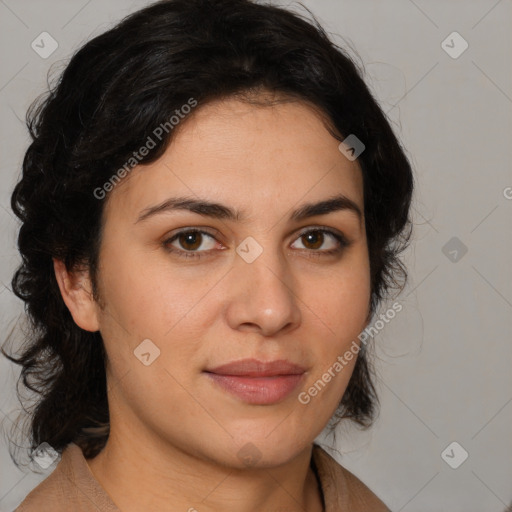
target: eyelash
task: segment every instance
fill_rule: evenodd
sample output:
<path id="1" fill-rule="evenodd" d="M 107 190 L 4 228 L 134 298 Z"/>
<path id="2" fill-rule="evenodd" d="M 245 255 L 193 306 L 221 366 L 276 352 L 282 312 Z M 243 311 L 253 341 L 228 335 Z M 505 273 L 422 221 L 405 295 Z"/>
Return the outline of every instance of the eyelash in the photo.
<path id="1" fill-rule="evenodd" d="M 310 233 L 320 233 L 332 236 L 337 241 L 339 245 L 337 248 L 326 250 L 302 249 L 304 251 L 309 252 L 308 257 L 316 258 L 323 256 L 331 256 L 335 254 L 339 254 L 351 244 L 344 235 L 326 228 L 318 227 L 313 227 L 300 232 L 295 241 Z M 194 233 L 199 233 L 215 239 L 215 236 L 207 231 L 195 228 L 188 228 L 176 233 L 171 237 L 162 242 L 163 247 L 169 252 L 175 254 L 179 257 L 184 258 L 192 258 L 198 260 L 206 255 L 211 251 L 186 251 L 170 246 L 180 235 Z"/>

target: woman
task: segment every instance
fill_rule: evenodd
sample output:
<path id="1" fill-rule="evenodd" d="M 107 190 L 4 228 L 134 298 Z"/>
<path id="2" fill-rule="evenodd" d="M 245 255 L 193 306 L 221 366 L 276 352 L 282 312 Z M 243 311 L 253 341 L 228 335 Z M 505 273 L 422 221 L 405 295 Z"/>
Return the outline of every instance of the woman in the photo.
<path id="1" fill-rule="evenodd" d="M 22 222 L 18 240 L 23 262 L 13 279 L 13 290 L 25 303 L 34 326 L 23 354 L 10 359 L 21 365 L 24 383 L 41 394 L 30 425 L 33 459 L 45 467 L 54 462 L 57 468 L 17 507 L 19 511 L 101 510 L 110 511 L 379 511 L 388 509 L 372 491 L 313 442 L 325 427 L 347 419 L 367 428 L 375 417 L 377 403 L 364 334 L 387 292 L 404 284 L 406 273 L 398 257 L 410 237 L 409 209 L 413 186 L 411 167 L 388 123 L 351 60 L 329 40 L 321 28 L 284 9 L 241 0 L 164 0 L 137 12 L 85 45 L 72 59 L 51 94 L 29 113 L 29 125 L 33 140 L 25 155 L 22 177 L 13 194 L 12 207 Z"/>

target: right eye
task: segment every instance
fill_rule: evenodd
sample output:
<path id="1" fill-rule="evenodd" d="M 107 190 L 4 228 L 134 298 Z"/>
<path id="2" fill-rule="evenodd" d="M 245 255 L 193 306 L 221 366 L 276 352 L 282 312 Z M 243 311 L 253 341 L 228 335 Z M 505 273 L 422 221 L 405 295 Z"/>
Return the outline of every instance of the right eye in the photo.
<path id="1" fill-rule="evenodd" d="M 183 257 L 194 257 L 198 258 L 202 256 L 202 253 L 213 250 L 219 242 L 215 238 L 213 235 L 205 231 L 196 229 L 184 229 L 163 242 L 164 247 L 171 252 Z"/>

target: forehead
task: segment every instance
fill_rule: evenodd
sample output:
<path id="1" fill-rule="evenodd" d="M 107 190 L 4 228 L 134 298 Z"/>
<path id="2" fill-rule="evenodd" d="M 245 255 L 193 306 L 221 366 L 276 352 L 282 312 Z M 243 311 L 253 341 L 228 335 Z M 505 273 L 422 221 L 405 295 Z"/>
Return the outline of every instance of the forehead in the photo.
<path id="1" fill-rule="evenodd" d="M 111 213 L 115 210 L 136 212 L 152 203 L 157 203 L 172 194 L 207 197 L 244 209 L 277 211 L 290 206 L 305 198 L 314 199 L 341 192 L 363 207 L 362 173 L 357 161 L 349 161 L 338 149 L 339 142 L 328 130 L 325 118 L 317 109 L 302 101 L 281 101 L 271 104 L 253 103 L 234 98 L 228 98 L 197 107 L 193 114 L 183 120 L 162 157 L 150 164 L 136 166 L 127 178 L 110 193 L 107 208 Z"/>

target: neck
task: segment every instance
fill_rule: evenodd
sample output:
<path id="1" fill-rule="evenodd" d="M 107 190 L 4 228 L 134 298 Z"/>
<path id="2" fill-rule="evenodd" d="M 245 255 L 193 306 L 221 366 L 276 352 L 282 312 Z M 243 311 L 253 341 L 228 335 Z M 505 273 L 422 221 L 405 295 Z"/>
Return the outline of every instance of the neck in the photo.
<path id="1" fill-rule="evenodd" d="M 220 465 L 165 443 L 153 440 L 141 443 L 140 438 L 130 439 L 129 435 L 117 436 L 111 426 L 111 433 L 106 445 L 100 454 L 87 462 L 92 473 L 122 512 L 149 510 L 156 512 L 182 511 L 195 512 L 258 512 L 262 510 L 276 510 L 319 512 L 323 511 L 320 487 L 311 466 L 312 445 L 308 446 L 293 459 L 277 467 L 267 468 L 232 468 Z"/>

